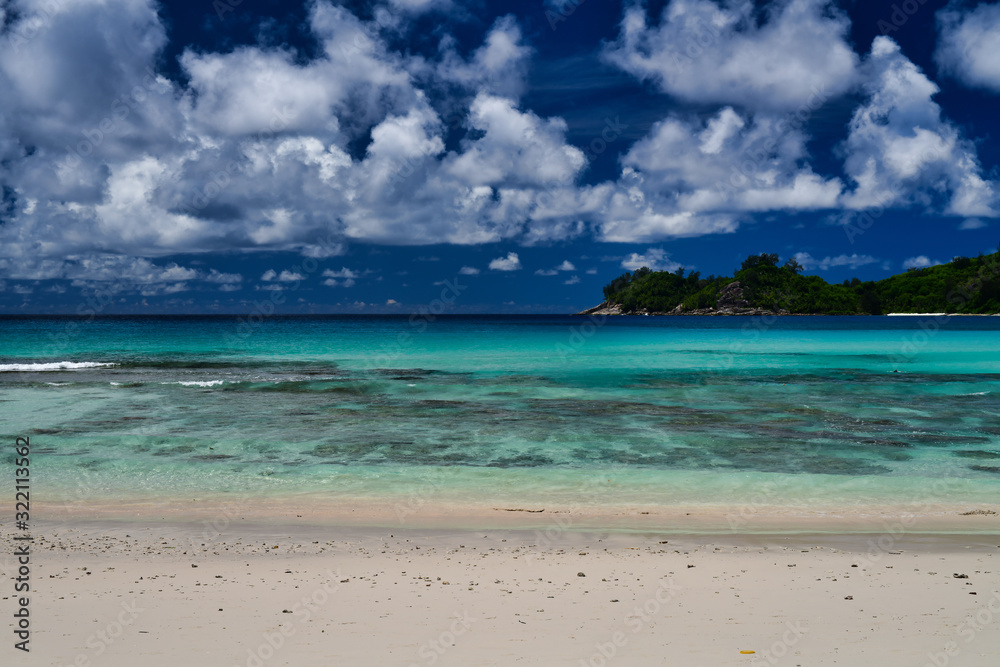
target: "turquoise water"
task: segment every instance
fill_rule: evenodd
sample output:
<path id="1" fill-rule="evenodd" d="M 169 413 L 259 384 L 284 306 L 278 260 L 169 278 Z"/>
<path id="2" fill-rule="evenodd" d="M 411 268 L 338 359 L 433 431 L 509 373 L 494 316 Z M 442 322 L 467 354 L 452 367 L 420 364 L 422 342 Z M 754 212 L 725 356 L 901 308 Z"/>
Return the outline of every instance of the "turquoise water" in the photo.
<path id="1" fill-rule="evenodd" d="M 304 493 L 321 498 L 522 499 L 589 503 L 714 504 L 755 502 L 804 507 L 923 501 L 996 503 L 1000 486 L 1000 318 L 620 318 L 473 316 L 444 318 L 402 317 L 233 318 L 0 318 L 0 429 L 5 440 L 31 436 L 35 487 L 52 499 L 100 499 L 216 492 L 279 496 Z"/>

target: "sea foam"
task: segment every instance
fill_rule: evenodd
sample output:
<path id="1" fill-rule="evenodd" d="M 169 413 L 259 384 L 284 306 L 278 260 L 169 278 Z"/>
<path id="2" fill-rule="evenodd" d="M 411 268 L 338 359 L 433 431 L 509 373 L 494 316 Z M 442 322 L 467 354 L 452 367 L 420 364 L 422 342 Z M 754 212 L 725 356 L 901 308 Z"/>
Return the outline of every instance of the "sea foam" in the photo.
<path id="1" fill-rule="evenodd" d="M 52 371 L 75 370 L 104 367 L 111 367 L 116 365 L 112 363 L 92 362 L 79 362 L 59 361 L 61 362 L 41 363 L 22 363 L 0 364 L 0 372 L 33 372 Z"/>

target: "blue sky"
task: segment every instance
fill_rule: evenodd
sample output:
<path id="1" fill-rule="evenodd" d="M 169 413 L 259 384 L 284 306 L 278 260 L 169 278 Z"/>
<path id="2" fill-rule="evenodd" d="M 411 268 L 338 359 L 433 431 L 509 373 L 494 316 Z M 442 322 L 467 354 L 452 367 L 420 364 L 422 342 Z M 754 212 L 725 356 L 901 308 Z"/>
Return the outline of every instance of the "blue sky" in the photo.
<path id="1" fill-rule="evenodd" d="M 775 252 L 830 280 L 882 278 L 907 268 L 997 249 L 1000 178 L 1000 7 L 997 3 L 687 0 L 641 3 L 553 0 L 460 3 L 449 0 L 393 0 L 353 3 L 230 0 L 155 3 L 148 0 L 0 0 L 0 313 L 90 312 L 415 312 L 446 293 L 451 312 L 572 312 L 599 302 L 603 284 L 640 265 L 729 275 L 748 253 Z"/>

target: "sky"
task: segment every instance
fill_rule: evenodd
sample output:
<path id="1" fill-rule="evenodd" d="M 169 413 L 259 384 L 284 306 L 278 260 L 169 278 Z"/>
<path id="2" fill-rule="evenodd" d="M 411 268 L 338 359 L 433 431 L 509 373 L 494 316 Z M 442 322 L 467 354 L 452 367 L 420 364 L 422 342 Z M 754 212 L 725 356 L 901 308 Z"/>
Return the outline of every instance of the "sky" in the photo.
<path id="1" fill-rule="evenodd" d="M 730 276 L 748 254 L 774 252 L 831 281 L 872 280 L 965 255 L 994 252 L 1000 237 L 1000 3 L 908 1 L 903 2 L 691 0 L 616 3 L 599 0 L 306 2 L 267 0 L 0 0 L 0 313 L 413 313 L 569 313 L 599 303 L 603 286 L 628 269 L 648 268 Z"/>

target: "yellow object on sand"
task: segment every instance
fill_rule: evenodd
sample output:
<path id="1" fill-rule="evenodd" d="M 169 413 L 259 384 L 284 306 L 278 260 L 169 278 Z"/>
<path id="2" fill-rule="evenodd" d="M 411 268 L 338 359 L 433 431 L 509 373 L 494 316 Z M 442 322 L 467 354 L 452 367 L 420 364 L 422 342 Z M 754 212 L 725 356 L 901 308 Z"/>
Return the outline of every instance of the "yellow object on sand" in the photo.
<path id="1" fill-rule="evenodd" d="M 751 650 L 741 650 L 740 653 L 743 654 L 755 654 L 755 651 Z"/>

